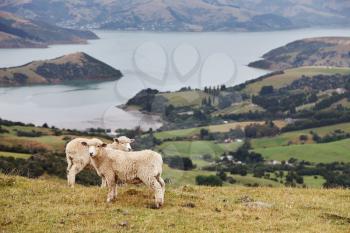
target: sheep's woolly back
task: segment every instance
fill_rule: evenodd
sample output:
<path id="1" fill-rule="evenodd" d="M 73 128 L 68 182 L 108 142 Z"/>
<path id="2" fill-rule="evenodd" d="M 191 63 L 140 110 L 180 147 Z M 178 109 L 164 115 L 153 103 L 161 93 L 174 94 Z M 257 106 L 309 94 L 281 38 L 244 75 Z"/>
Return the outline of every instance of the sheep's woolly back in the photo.
<path id="1" fill-rule="evenodd" d="M 101 173 L 114 171 L 118 176 L 119 179 L 126 181 L 142 176 L 143 177 L 154 177 L 158 176 L 162 174 L 162 169 L 163 161 L 161 156 L 159 153 L 149 150 L 140 151 L 134 152 L 127 152 L 106 148 L 101 150 L 101 154 L 93 158 L 92 159 Z"/>

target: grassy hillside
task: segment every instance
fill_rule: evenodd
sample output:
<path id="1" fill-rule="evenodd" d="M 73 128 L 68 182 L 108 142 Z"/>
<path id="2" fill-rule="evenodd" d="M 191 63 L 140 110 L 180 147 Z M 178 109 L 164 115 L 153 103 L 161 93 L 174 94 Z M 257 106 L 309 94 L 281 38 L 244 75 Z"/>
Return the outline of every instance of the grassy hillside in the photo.
<path id="1" fill-rule="evenodd" d="M 182 156 L 191 158 L 199 167 L 209 164 L 203 160 L 202 157 L 203 155 L 208 154 L 212 155 L 214 159 L 219 157 L 225 152 L 231 151 L 235 151 L 242 143 L 235 142 L 226 144 L 222 143 L 216 143 L 212 141 L 177 141 L 173 142 L 165 142 L 155 148 L 162 153 L 164 157 L 171 156 Z"/>
<path id="2" fill-rule="evenodd" d="M 255 124 L 263 124 L 266 122 L 262 121 L 247 121 L 245 122 L 236 122 L 225 124 L 213 125 L 201 127 L 192 128 L 176 130 L 172 130 L 160 132 L 155 133 L 155 137 L 159 139 L 169 139 L 179 137 L 189 137 L 199 135 L 201 129 L 206 129 L 213 133 L 223 133 L 228 132 L 232 129 L 236 129 L 237 127 L 242 128 L 243 128 L 248 125 Z M 285 127 L 286 123 L 282 120 L 277 120 L 273 122 L 280 128 Z"/>
<path id="3" fill-rule="evenodd" d="M 324 75 L 345 74 L 350 74 L 350 68 L 328 67 L 314 67 L 308 66 L 310 67 L 304 67 L 289 69 L 285 70 L 282 74 L 276 74 L 266 78 L 252 82 L 245 87 L 244 92 L 251 94 L 258 94 L 263 86 L 272 86 L 276 89 L 281 88 L 287 86 L 296 80 L 301 78 L 303 75 L 311 77 L 322 74 Z"/>
<path id="4" fill-rule="evenodd" d="M 275 147 L 282 146 L 286 146 L 290 142 L 293 144 L 301 144 L 300 137 L 302 135 L 307 135 L 309 139 L 306 143 L 314 143 L 312 139 L 312 135 L 309 133 L 312 131 L 316 133 L 320 136 L 324 136 L 333 132 L 337 130 L 341 130 L 347 133 L 350 133 L 350 123 L 341 123 L 343 124 L 338 124 L 322 127 L 296 131 L 285 133 L 283 133 L 274 137 L 266 138 L 268 137 L 264 138 L 255 139 L 251 140 L 252 146 L 254 149 L 263 148 Z"/>
<path id="5" fill-rule="evenodd" d="M 107 204 L 105 200 L 107 190 L 98 188 L 77 187 L 73 189 L 68 188 L 65 183 L 54 179 L 29 180 L 24 178 L 0 175 L 0 202 L 2 209 L 0 216 L 0 232 L 150 232 L 270 232 L 317 232 L 342 233 L 348 232 L 350 225 L 350 193 L 344 190 L 304 189 L 274 188 L 254 188 L 234 187 L 212 188 L 190 186 L 174 188 L 168 186 L 165 196 L 165 206 L 159 210 L 155 210 L 148 207 L 153 201 L 151 192 L 143 187 L 128 186 L 120 188 L 116 203 Z"/>
<path id="6" fill-rule="evenodd" d="M 169 103 L 176 107 L 193 106 L 197 106 L 201 105 L 203 98 L 206 98 L 210 96 L 209 94 L 205 93 L 202 91 L 198 91 L 194 90 L 196 91 L 180 91 L 178 92 L 162 93 L 158 95 L 166 98 Z"/>
<path id="7" fill-rule="evenodd" d="M 122 76 L 121 72 L 106 64 L 82 52 L 78 52 L 76 53 L 70 54 L 49 60 L 39 61 L 34 61 L 25 65 L 16 67 L 4 68 L 0 68 L 0 86 L 19 86 L 28 85 L 51 84 L 58 84 L 81 81 L 111 81 L 120 79 Z"/>
<path id="8" fill-rule="evenodd" d="M 350 162 L 350 139 L 329 143 L 319 144 L 297 145 L 286 146 L 265 148 L 256 149 L 255 151 L 262 154 L 265 159 L 272 160 L 286 161 L 290 158 L 295 158 L 299 160 L 303 160 L 311 162 L 324 163 L 329 163 L 337 161 L 340 162 Z"/>
<path id="9" fill-rule="evenodd" d="M 295 67 L 308 66 L 320 66 L 343 67 L 350 67 L 349 58 L 350 47 L 349 45 L 350 37 L 320 37 L 318 38 L 311 38 L 295 41 L 284 46 L 274 49 L 263 55 L 263 60 L 250 63 L 249 66 L 266 69 L 275 70 L 282 70 Z"/>

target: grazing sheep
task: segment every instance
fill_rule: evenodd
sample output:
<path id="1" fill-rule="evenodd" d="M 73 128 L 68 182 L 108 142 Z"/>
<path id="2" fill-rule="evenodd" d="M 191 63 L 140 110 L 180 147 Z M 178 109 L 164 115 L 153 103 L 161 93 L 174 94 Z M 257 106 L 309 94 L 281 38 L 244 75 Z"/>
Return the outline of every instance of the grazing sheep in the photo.
<path id="1" fill-rule="evenodd" d="M 161 155 L 153 151 L 149 150 L 134 152 L 127 152 L 110 149 L 101 141 L 87 141 L 81 143 L 88 148 L 92 163 L 97 169 L 100 175 L 106 179 L 107 184 L 109 191 L 107 198 L 107 202 L 113 201 L 116 197 L 116 181 L 120 180 L 127 183 L 136 184 L 143 183 L 154 191 L 156 209 L 162 206 L 164 202 L 165 183 L 161 177 L 163 161 Z"/>
<path id="2" fill-rule="evenodd" d="M 91 161 L 88 150 L 82 143 L 85 142 L 95 143 L 101 141 L 98 139 L 75 138 L 66 145 L 66 157 L 68 166 L 67 167 L 67 178 L 69 186 L 74 187 L 76 175 L 83 170 L 86 166 L 91 165 Z M 110 148 L 118 150 L 128 151 L 132 150 L 130 145 L 134 140 L 123 136 L 119 138 L 115 138 L 113 143 L 108 145 Z M 103 177 L 102 179 L 102 183 L 101 187 L 105 187 L 107 185 Z M 99 176 L 98 170 L 94 167 Z"/>

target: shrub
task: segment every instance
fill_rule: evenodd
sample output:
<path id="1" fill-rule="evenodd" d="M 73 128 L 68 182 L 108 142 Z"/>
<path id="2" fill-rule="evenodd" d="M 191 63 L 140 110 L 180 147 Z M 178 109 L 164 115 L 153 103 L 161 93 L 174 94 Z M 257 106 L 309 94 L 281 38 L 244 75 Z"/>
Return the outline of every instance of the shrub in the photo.
<path id="1" fill-rule="evenodd" d="M 300 135 L 299 140 L 302 141 L 307 141 L 308 140 L 308 136 L 306 135 Z"/>
<path id="2" fill-rule="evenodd" d="M 197 166 L 195 166 L 190 158 L 177 156 L 171 156 L 173 157 L 168 157 L 164 158 L 164 162 L 168 164 L 171 168 L 182 170 L 186 170 L 185 171 L 194 169 Z"/>
<path id="3" fill-rule="evenodd" d="M 213 156 L 209 154 L 204 154 L 202 157 L 202 159 L 206 161 L 211 162 L 213 161 Z"/>
<path id="4" fill-rule="evenodd" d="M 9 131 L 5 129 L 0 126 L 0 134 L 10 133 L 9 132 Z"/>
<path id="5" fill-rule="evenodd" d="M 220 171 L 216 174 L 222 181 L 226 181 L 227 179 L 227 175 L 224 171 Z"/>
<path id="6" fill-rule="evenodd" d="M 28 132 L 29 131 L 22 131 L 18 130 L 17 132 L 17 136 L 20 137 L 38 137 L 42 136 L 42 133 L 38 131 L 33 130 Z"/>
<path id="7" fill-rule="evenodd" d="M 197 176 L 196 179 L 196 183 L 197 185 L 210 186 L 222 186 L 223 182 L 220 178 L 220 177 L 213 175 L 209 175 L 211 176 Z"/>

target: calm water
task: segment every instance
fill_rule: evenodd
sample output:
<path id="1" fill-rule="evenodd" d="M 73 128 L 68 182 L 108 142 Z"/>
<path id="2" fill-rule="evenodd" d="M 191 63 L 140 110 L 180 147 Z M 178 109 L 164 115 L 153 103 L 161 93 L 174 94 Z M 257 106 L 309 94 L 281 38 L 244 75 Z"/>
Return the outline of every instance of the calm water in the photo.
<path id="1" fill-rule="evenodd" d="M 306 29 L 300 30 L 269 32 L 209 33 L 158 33 L 136 32 L 96 31 L 101 39 L 92 41 L 86 45 L 62 45 L 52 46 L 47 49 L 0 49 L 0 67 L 17 66 L 34 60 L 55 58 L 73 52 L 82 51 L 122 71 L 125 76 L 119 81 L 77 86 L 43 86 L 12 88 L 0 88 L 0 118 L 41 124 L 45 122 L 58 127 L 84 129 L 89 127 L 122 128 L 132 128 L 139 125 L 145 128 L 161 126 L 158 118 L 145 115 L 135 112 L 125 112 L 116 107 L 134 95 L 143 88 L 150 87 L 165 91 L 177 90 L 182 87 L 189 86 L 196 88 L 201 88 L 208 85 L 216 85 L 224 83 L 232 85 L 263 75 L 267 71 L 246 67 L 248 63 L 257 59 L 267 51 L 297 39 L 320 36 L 350 36 L 350 29 Z"/>

